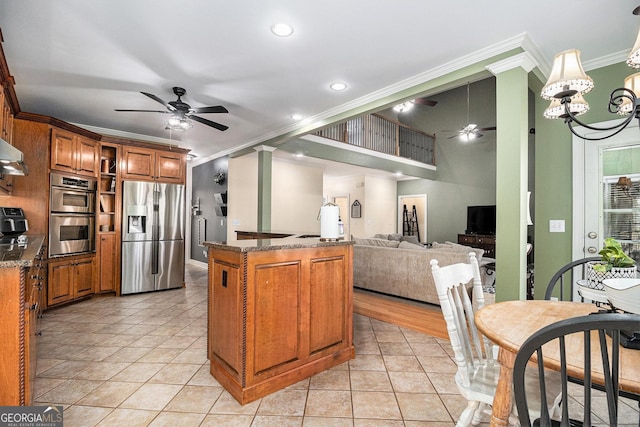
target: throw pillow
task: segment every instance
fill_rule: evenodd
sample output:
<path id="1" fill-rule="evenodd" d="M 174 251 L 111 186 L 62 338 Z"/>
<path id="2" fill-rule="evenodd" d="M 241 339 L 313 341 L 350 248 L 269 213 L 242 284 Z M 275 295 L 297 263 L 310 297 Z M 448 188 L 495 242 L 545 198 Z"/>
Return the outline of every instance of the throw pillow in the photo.
<path id="1" fill-rule="evenodd" d="M 394 240 L 399 242 L 401 241 L 403 236 L 400 234 L 395 233 L 393 234 L 389 234 L 388 239 L 390 240 Z"/>
<path id="2" fill-rule="evenodd" d="M 376 234 L 372 237 L 380 239 L 386 239 L 388 240 L 389 235 L 387 234 Z"/>

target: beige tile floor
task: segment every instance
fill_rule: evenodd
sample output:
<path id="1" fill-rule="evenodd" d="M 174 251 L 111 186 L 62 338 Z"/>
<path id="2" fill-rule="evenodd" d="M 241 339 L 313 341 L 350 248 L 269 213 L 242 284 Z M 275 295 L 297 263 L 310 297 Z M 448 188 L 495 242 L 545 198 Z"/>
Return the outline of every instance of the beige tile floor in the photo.
<path id="1" fill-rule="evenodd" d="M 219 384 L 210 374 L 206 353 L 206 270 L 196 266 L 188 266 L 186 276 L 187 288 L 121 297 L 100 297 L 45 312 L 41 325 L 42 335 L 38 344 L 37 373 L 34 403 L 64 405 L 64 427 L 81 426 L 310 426 L 424 426 L 437 427 L 452 426 L 466 404 L 458 393 L 453 378 L 455 367 L 448 342 L 359 315 L 354 316 L 355 359 L 242 407 Z"/>

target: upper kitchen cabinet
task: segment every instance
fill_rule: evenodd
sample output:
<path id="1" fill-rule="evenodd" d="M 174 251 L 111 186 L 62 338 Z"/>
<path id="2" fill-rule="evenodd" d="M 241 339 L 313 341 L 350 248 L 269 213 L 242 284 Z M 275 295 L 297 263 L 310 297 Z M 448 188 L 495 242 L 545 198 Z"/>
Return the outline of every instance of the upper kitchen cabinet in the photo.
<path id="1" fill-rule="evenodd" d="M 4 91 L 0 91 L 0 105 L 1 109 L 0 113 L 0 138 L 10 143 L 12 142 L 13 120 L 14 116 L 9 101 L 9 97 L 5 96 Z M 0 191 L 4 191 L 6 193 L 11 193 L 12 187 L 12 175 L 0 173 Z"/>
<path id="2" fill-rule="evenodd" d="M 186 175 L 186 154 L 187 150 L 175 149 L 168 151 L 144 147 L 130 146 L 123 147 L 123 160 L 121 178 L 127 180 L 137 180 L 154 181 L 184 184 Z"/>
<path id="3" fill-rule="evenodd" d="M 51 169 L 69 173 L 95 177 L 97 173 L 99 156 L 98 151 L 98 142 L 89 138 L 53 127 L 51 137 Z"/>
<path id="4" fill-rule="evenodd" d="M 15 82 L 9 71 L 1 44 L 0 45 L 0 138 L 12 145 L 14 116 L 19 110 L 19 106 L 14 87 Z M 13 179 L 12 175 L 0 173 L 0 194 L 8 194 L 12 193 L 13 183 Z M 2 35 L 0 31 L 0 43 L 2 40 Z"/>

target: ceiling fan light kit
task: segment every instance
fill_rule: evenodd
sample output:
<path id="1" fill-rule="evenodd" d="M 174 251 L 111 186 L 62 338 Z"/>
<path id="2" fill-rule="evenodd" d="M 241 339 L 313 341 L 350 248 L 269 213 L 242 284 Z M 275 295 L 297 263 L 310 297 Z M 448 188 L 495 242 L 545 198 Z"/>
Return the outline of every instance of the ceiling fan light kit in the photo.
<path id="1" fill-rule="evenodd" d="M 578 120 L 577 116 L 589 110 L 589 106 L 582 96 L 594 87 L 593 80 L 585 73 L 580 60 L 580 52 L 576 49 L 571 49 L 555 55 L 551 73 L 548 80 L 541 92 L 541 98 L 551 100 L 551 105 L 544 111 L 544 117 L 550 119 L 563 119 L 572 133 L 578 137 L 587 140 L 602 140 L 614 136 L 626 128 L 633 118 L 640 118 L 640 72 L 629 76 L 624 81 L 624 87 L 615 89 L 611 92 L 608 105 L 608 112 L 628 117 L 616 125 L 605 127 L 597 127 L 589 125 Z M 627 64 L 632 68 L 640 68 L 640 31 L 635 43 L 628 57 Z M 595 136 L 580 135 L 574 128 L 574 123 L 592 131 L 603 132 L 604 136 L 599 135 Z M 634 15 L 640 14 L 640 6 L 633 10 Z"/>

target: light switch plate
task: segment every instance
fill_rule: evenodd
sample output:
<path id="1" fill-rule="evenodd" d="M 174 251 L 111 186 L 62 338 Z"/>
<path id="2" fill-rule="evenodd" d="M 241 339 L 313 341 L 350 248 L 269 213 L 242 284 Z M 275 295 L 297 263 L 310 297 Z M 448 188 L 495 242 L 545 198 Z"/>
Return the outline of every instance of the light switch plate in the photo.
<path id="1" fill-rule="evenodd" d="M 554 233 L 552 232 L 557 232 L 561 233 L 565 232 L 565 221 L 563 220 L 549 220 L 549 232 Z"/>

